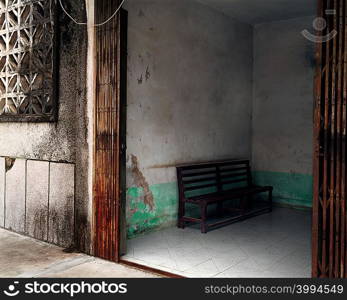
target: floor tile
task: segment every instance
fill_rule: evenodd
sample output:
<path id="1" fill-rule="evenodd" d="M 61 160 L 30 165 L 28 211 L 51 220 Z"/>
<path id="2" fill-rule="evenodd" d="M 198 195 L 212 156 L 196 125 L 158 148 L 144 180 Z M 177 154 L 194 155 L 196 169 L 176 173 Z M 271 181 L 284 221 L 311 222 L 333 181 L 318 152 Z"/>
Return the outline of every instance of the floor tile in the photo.
<path id="1" fill-rule="evenodd" d="M 185 271 L 205 262 L 211 259 L 211 255 L 210 254 L 207 250 L 206 248 L 202 248 L 191 251 L 191 250 L 186 251 L 186 250 L 181 248 L 179 249 L 170 249 L 171 255 L 174 260 L 175 261 L 177 266 L 177 270 L 181 271 Z"/>
<path id="2" fill-rule="evenodd" d="M 209 260 L 205 262 L 198 265 L 193 268 L 187 270 L 183 273 L 186 277 L 195 278 L 210 278 L 218 274 L 219 272 L 218 268 L 217 267 L 212 260 Z"/>
<path id="3" fill-rule="evenodd" d="M 300 277 L 309 277 L 311 270 L 310 230 L 311 226 L 311 216 L 310 212 L 276 207 L 272 213 L 266 214 L 211 231 L 206 234 L 201 234 L 197 228 L 188 227 L 183 230 L 173 227 L 138 237 L 127 242 L 128 253 L 125 258 L 135 262 L 154 267 L 170 272 L 190 277 L 200 277 L 255 278 Z"/>

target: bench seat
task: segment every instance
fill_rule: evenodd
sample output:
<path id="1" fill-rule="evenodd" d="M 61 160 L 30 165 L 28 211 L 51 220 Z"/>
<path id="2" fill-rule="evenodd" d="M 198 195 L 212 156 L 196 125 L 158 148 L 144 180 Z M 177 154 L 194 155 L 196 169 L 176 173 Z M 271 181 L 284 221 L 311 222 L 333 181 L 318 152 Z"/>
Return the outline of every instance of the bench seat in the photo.
<path id="1" fill-rule="evenodd" d="M 210 203 L 218 202 L 222 200 L 228 200 L 240 198 L 248 195 L 252 195 L 264 192 L 268 192 L 274 189 L 270 186 L 251 186 L 253 187 L 240 188 L 233 190 L 219 192 L 207 194 L 196 196 L 190 197 L 190 198 L 186 200 L 186 202 L 191 203 L 195 203 L 203 201 Z"/>

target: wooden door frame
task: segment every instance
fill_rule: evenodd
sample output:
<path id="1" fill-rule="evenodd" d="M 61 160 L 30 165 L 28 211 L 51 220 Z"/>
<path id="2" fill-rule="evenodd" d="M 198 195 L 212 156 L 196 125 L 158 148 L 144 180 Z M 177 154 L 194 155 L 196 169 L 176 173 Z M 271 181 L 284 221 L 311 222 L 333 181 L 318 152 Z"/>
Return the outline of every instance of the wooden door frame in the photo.
<path id="1" fill-rule="evenodd" d="M 127 31 L 127 12 L 121 8 L 119 13 L 106 24 L 95 28 L 95 59 L 94 63 L 95 67 L 94 78 L 95 86 L 94 109 L 94 151 L 93 162 L 94 166 L 93 183 L 93 252 L 95 256 L 115 262 L 120 262 L 120 225 L 122 211 L 121 206 L 121 200 L 125 192 L 125 181 L 122 167 L 125 162 L 125 151 L 123 138 L 126 133 L 123 120 L 126 113 L 126 67 L 127 55 L 126 51 Z M 118 7 L 121 1 L 97 0 L 95 4 L 95 23 L 101 23 L 111 15 Z"/>

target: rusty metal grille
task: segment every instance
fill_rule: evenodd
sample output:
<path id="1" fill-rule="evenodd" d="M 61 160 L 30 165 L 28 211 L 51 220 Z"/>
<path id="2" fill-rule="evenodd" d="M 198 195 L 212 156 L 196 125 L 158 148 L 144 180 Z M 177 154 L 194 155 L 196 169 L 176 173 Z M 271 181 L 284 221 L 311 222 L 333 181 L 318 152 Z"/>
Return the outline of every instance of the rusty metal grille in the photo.
<path id="1" fill-rule="evenodd" d="M 0 121 L 54 121 L 56 117 L 57 104 L 54 85 L 56 62 L 55 64 L 56 50 L 55 44 L 56 28 L 56 5 L 55 0 L 0 0 Z"/>
<path id="2" fill-rule="evenodd" d="M 120 13 L 105 25 L 95 28 L 96 58 L 96 67 L 95 82 L 96 86 L 95 109 L 95 163 L 94 186 L 94 252 L 96 256 L 113 261 L 119 261 L 119 245 L 120 233 L 119 229 L 120 201 L 120 121 L 120 70 L 121 66 L 120 61 L 121 57 L 120 50 Z M 120 1 L 99 0 L 96 4 L 95 13 L 95 19 L 96 23 L 100 23 L 109 18 L 118 6 Z"/>
<path id="3" fill-rule="evenodd" d="M 324 31 L 318 34 L 323 37 L 327 37 L 331 33 L 335 33 L 323 43 L 317 43 L 317 50 L 316 55 L 317 59 L 315 115 L 314 150 L 314 184 L 312 261 L 313 277 L 343 278 L 347 276 L 346 270 L 347 266 L 346 261 L 346 224 L 346 141 L 347 113 L 346 109 L 347 99 L 347 36 L 346 25 L 347 9 L 346 0 L 319 0 L 319 17 L 326 19 L 327 25 Z"/>

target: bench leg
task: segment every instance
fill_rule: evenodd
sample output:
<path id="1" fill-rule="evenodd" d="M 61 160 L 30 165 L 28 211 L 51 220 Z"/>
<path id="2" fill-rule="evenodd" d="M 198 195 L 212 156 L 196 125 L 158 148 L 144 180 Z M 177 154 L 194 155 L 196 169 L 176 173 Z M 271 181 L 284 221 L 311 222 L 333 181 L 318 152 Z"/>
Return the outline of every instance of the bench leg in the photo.
<path id="1" fill-rule="evenodd" d="M 272 201 L 273 200 L 272 197 L 273 199 L 272 195 L 273 191 L 271 189 L 269 192 L 269 207 L 270 205 L 269 211 L 272 212 L 272 208 L 273 204 Z"/>
<path id="2" fill-rule="evenodd" d="M 247 198 L 247 209 L 253 209 L 253 205 L 254 203 L 253 199 L 254 199 L 253 195 L 248 195 Z"/>
<path id="3" fill-rule="evenodd" d="M 223 215 L 223 202 L 218 202 L 217 205 L 217 215 L 218 217 L 222 217 Z"/>
<path id="4" fill-rule="evenodd" d="M 185 222 L 183 218 L 185 215 L 185 202 L 183 201 L 179 201 L 179 205 L 178 218 L 178 228 L 184 229 L 185 227 Z"/>
<path id="5" fill-rule="evenodd" d="M 248 196 L 243 196 L 240 200 L 240 206 L 242 207 L 240 207 L 242 211 L 242 213 L 246 213 L 246 212 L 248 208 Z"/>
<path id="6" fill-rule="evenodd" d="M 207 233 L 207 205 L 206 203 L 202 203 L 200 207 L 201 211 L 201 233 Z"/>

